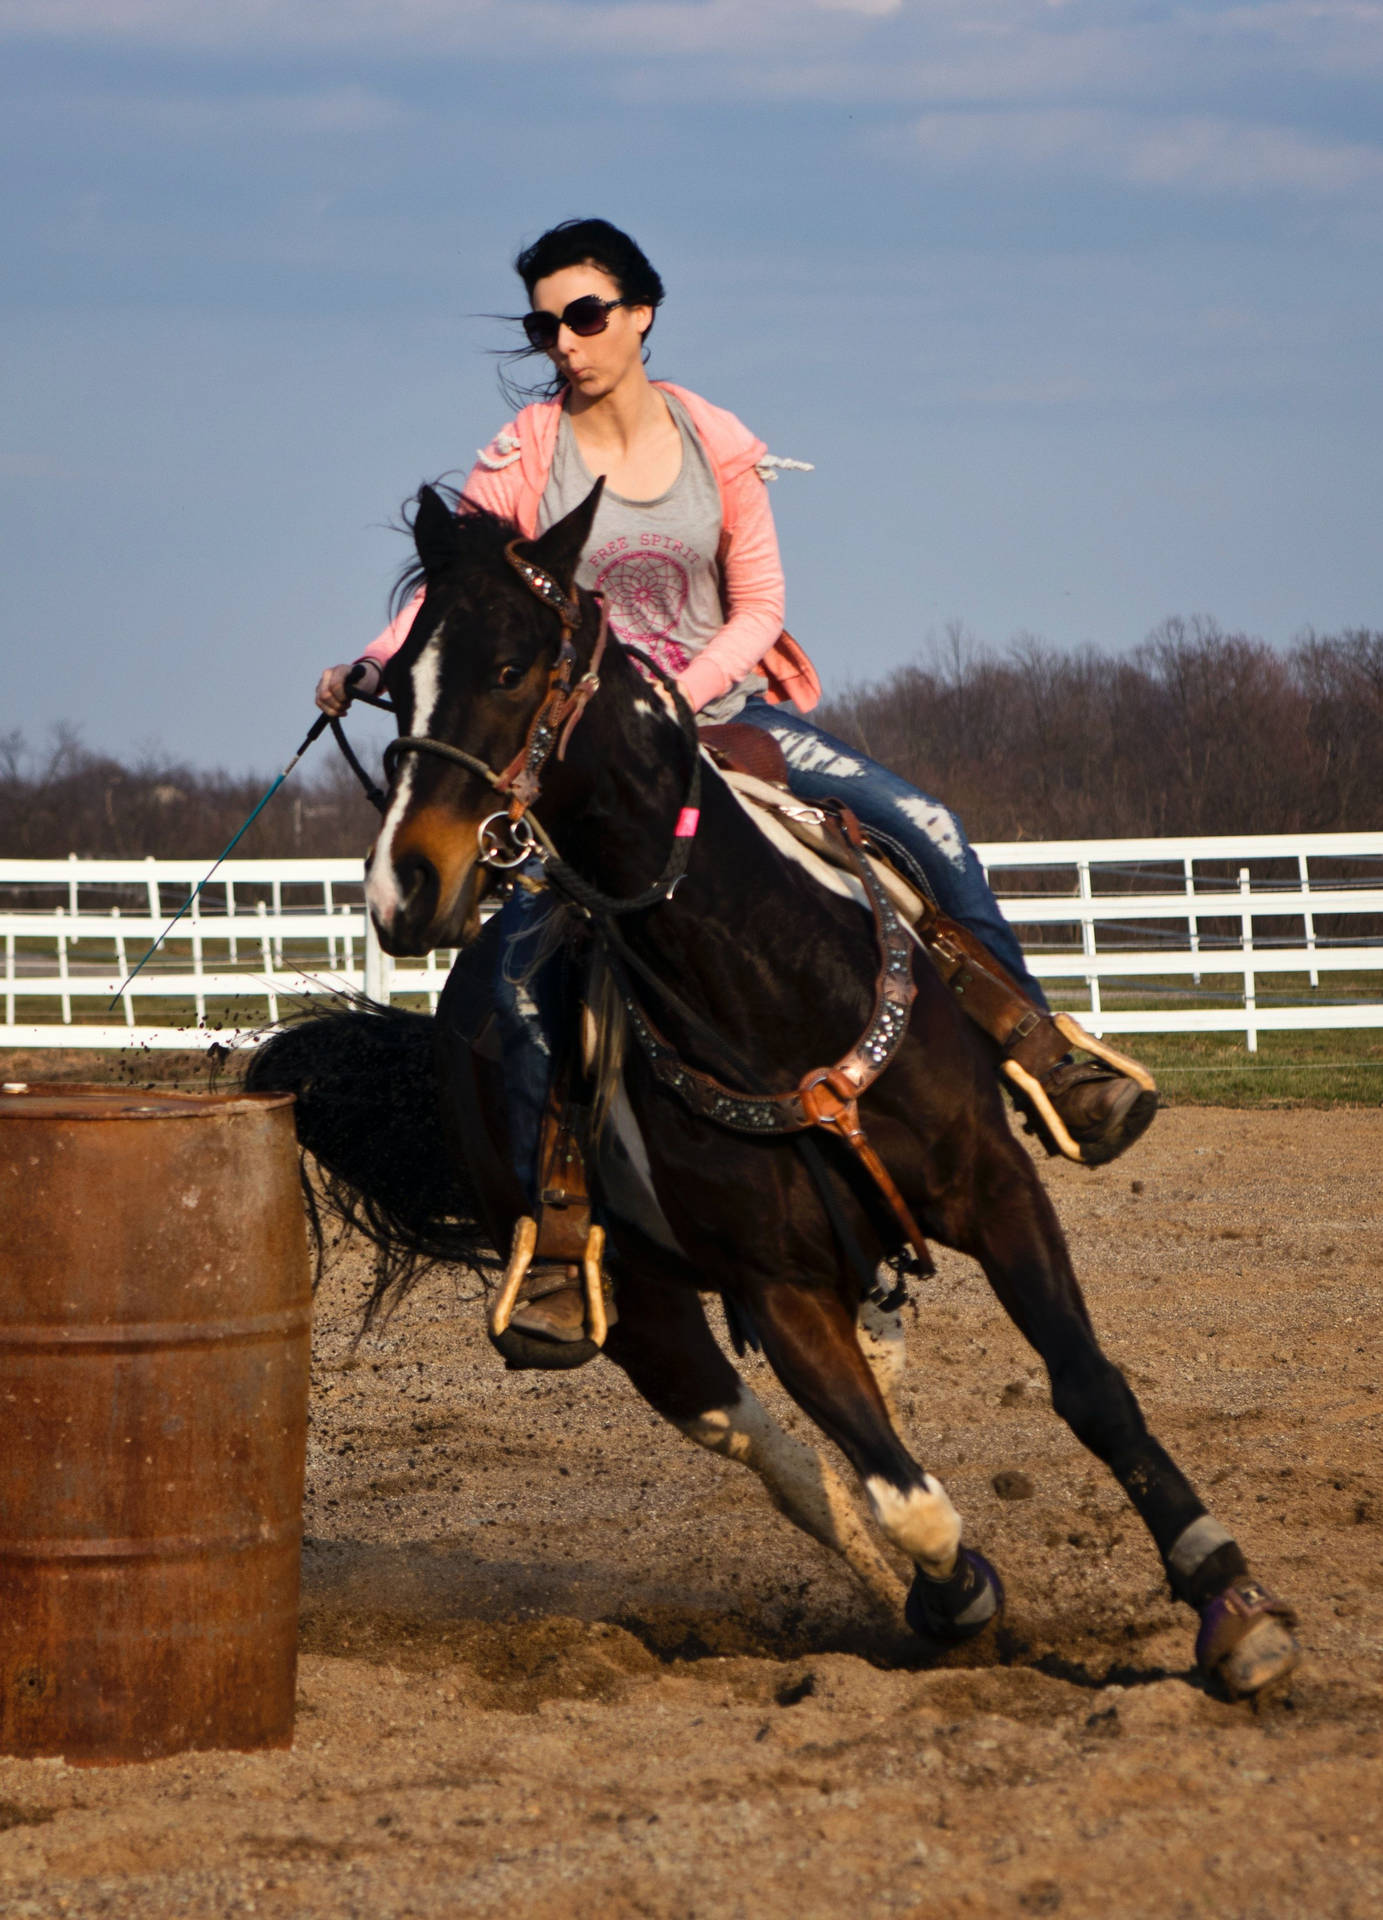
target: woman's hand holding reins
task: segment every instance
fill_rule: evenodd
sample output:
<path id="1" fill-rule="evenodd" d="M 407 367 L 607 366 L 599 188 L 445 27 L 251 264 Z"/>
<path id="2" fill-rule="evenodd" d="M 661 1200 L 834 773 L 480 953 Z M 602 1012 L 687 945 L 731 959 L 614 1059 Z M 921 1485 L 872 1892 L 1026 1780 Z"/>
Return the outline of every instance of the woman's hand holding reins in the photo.
<path id="1" fill-rule="evenodd" d="M 377 692 L 383 676 L 376 661 L 367 659 L 349 663 L 339 664 L 323 671 L 318 681 L 315 693 L 315 703 L 321 711 L 334 718 L 343 716 L 356 692 L 369 696 Z"/>

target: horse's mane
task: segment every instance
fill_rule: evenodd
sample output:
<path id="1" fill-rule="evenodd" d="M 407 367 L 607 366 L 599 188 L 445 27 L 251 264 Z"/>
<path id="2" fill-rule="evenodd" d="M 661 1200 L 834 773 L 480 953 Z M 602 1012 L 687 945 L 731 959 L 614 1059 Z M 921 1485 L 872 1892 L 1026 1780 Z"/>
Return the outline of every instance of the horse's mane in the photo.
<path id="1" fill-rule="evenodd" d="M 509 542 L 520 535 L 520 529 L 511 521 L 491 512 L 457 489 L 433 482 L 433 490 L 453 508 L 453 548 L 449 563 L 455 567 L 500 572 L 504 567 L 504 549 Z M 421 560 L 415 555 L 399 575 L 390 599 L 390 615 L 396 615 L 426 583 L 426 574 Z M 412 533 L 413 517 L 405 506 L 402 530 Z"/>

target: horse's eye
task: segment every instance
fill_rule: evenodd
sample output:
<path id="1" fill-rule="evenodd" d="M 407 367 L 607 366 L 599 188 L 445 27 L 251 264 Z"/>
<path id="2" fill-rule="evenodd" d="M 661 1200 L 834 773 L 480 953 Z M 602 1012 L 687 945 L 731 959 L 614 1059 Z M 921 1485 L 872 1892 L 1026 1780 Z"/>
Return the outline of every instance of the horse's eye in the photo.
<path id="1" fill-rule="evenodd" d="M 499 669 L 496 678 L 498 687 L 507 690 L 513 689 L 521 684 L 525 677 L 525 670 L 521 665 L 512 662 L 506 664 Z"/>

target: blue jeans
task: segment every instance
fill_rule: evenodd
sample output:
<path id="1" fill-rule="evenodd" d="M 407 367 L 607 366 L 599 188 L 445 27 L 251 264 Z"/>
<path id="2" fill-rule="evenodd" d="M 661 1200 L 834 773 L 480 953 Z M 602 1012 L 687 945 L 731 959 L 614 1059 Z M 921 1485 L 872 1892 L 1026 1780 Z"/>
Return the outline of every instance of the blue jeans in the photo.
<path id="1" fill-rule="evenodd" d="M 1040 1008 L 1048 1010 L 1044 991 L 1028 969 L 1020 945 L 997 902 L 959 820 L 940 803 L 790 709 L 773 705 L 755 694 L 736 718 L 770 733 L 782 749 L 789 767 L 789 786 L 794 795 L 812 804 L 839 795 L 868 830 L 901 856 L 904 869 L 912 868 L 940 909 L 974 934 Z"/>
<path id="2" fill-rule="evenodd" d="M 777 740 L 788 763 L 790 791 L 810 804 L 839 794 L 869 831 L 899 855 L 904 869 L 912 868 L 941 910 L 973 932 L 1039 1007 L 1048 1008 L 1042 989 L 1028 969 L 1015 934 L 1003 915 L 958 819 L 938 802 L 790 710 L 752 695 L 737 719 L 762 728 Z M 533 858 L 522 870 L 501 910 L 492 992 L 504 1073 L 510 1138 L 516 1169 L 530 1194 L 535 1194 L 541 1122 L 551 1081 L 554 1045 L 565 1028 L 566 971 L 550 942 L 553 897 L 547 890 L 529 891 L 523 879 L 541 879 L 541 863 Z"/>
<path id="3" fill-rule="evenodd" d="M 519 869 L 512 889 L 500 910 L 498 940 L 491 984 L 496 1025 L 501 1052 L 510 1143 L 516 1171 L 530 1196 L 536 1194 L 541 1124 L 552 1079 L 554 1049 L 565 1029 L 566 970 L 561 957 L 549 944 L 554 897 L 546 887 L 531 892 L 522 882 L 542 880 L 542 864 L 535 856 Z"/>

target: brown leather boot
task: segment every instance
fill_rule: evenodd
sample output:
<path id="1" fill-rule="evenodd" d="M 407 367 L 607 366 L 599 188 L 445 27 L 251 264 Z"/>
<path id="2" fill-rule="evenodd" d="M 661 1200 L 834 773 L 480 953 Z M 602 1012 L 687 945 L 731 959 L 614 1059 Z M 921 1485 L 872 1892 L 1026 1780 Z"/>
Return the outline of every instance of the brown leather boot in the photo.
<path id="1" fill-rule="evenodd" d="M 1135 1080 L 1096 1060 L 1060 1062 L 1041 1076 L 1041 1085 L 1066 1128 L 1081 1149 L 1084 1163 L 1099 1166 L 1117 1157 L 1146 1131 L 1157 1111 L 1157 1095 L 1140 1086 Z"/>
<path id="2" fill-rule="evenodd" d="M 527 1215 L 516 1221 L 508 1266 L 489 1313 L 489 1336 L 511 1369 L 570 1369 L 584 1364 L 598 1353 L 616 1316 L 612 1286 L 603 1266 L 604 1230 L 590 1223 L 588 1207 L 543 1205 L 540 1222 Z"/>
<path id="3" fill-rule="evenodd" d="M 523 1279 L 509 1324 L 530 1336 L 558 1343 L 572 1343 L 587 1340 L 585 1297 L 582 1290 L 580 1269 L 575 1265 L 542 1263 L 531 1266 Z"/>
<path id="4" fill-rule="evenodd" d="M 599 1279 L 603 1318 L 598 1340 L 593 1338 L 590 1300 L 581 1267 L 574 1263 L 548 1260 L 535 1263 L 523 1275 L 512 1303 L 505 1311 L 502 1326 L 497 1330 L 492 1319 L 490 1338 L 511 1370 L 570 1370 L 585 1364 L 600 1352 L 605 1330 L 617 1317 L 611 1284 L 602 1270 Z"/>

